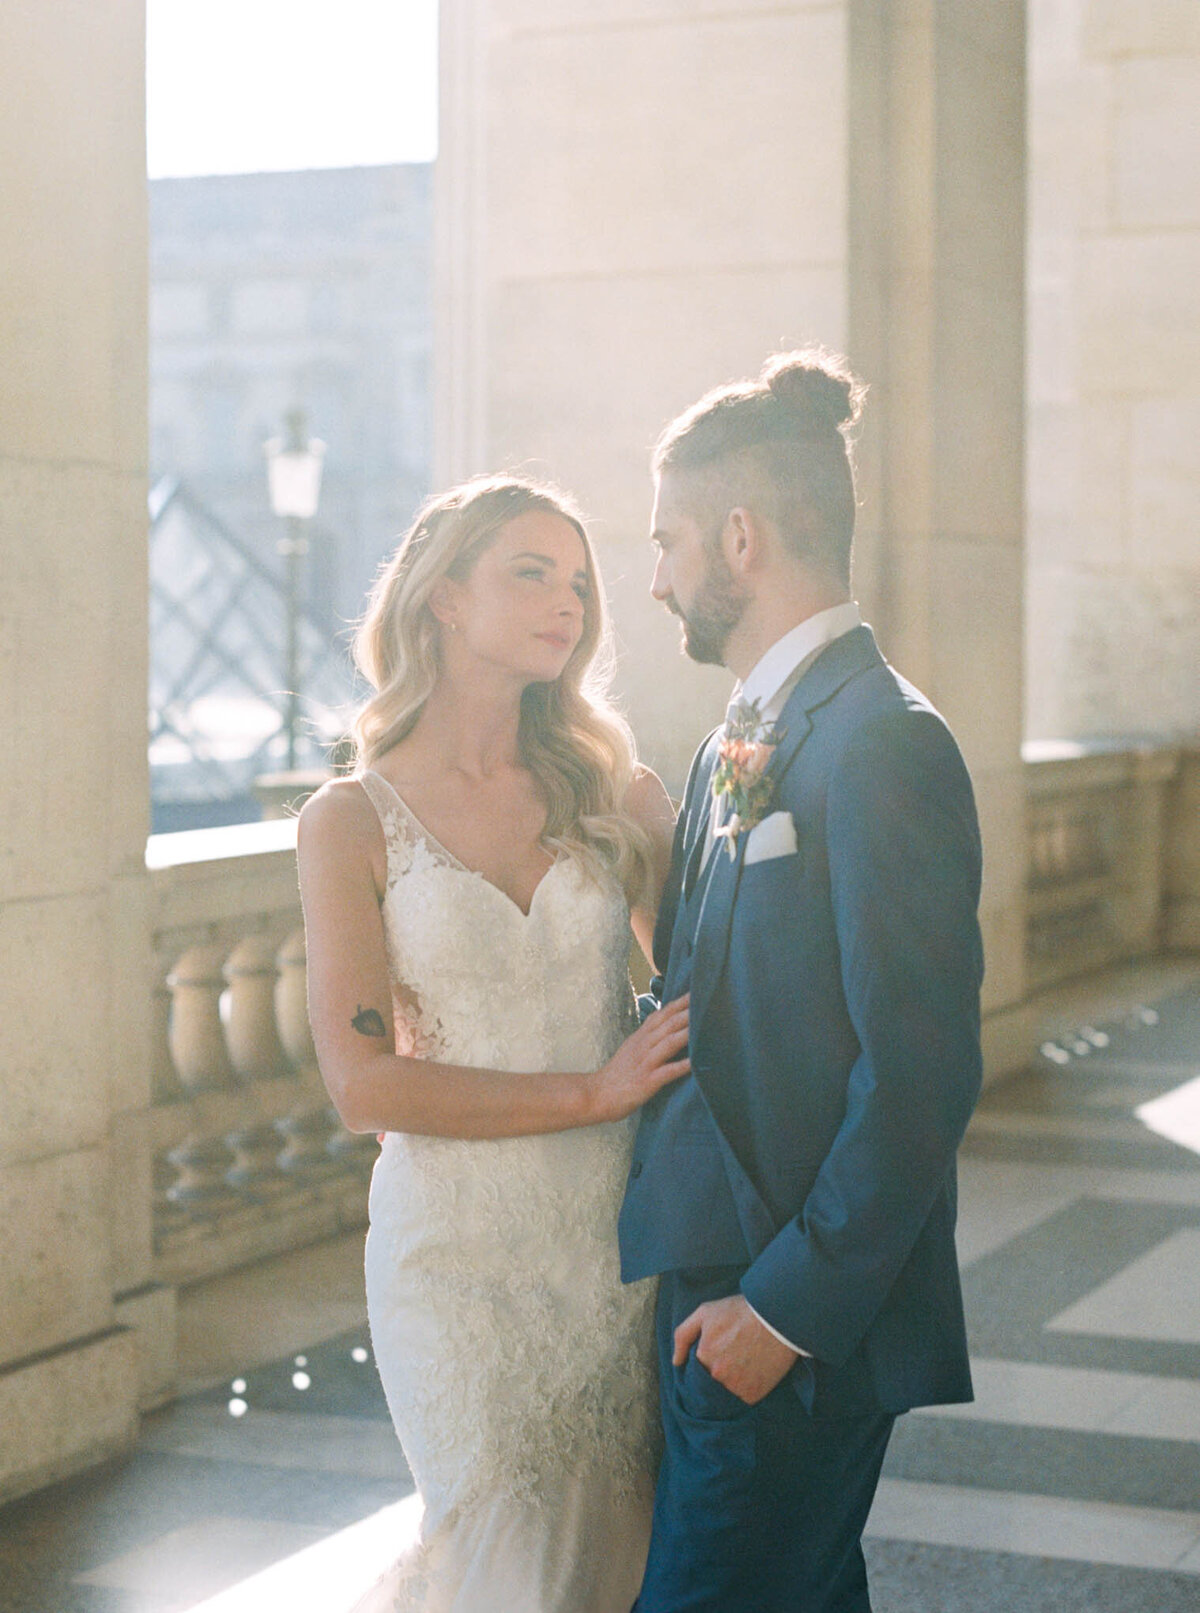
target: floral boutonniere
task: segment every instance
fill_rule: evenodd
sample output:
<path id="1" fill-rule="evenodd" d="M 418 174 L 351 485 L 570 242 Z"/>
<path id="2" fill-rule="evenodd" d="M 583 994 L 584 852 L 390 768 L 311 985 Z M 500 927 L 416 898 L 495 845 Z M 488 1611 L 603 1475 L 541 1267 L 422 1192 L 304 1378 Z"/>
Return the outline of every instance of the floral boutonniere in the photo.
<path id="1" fill-rule="evenodd" d="M 726 801 L 731 809 L 729 817 L 714 830 L 714 838 L 725 838 L 731 860 L 736 854 L 737 838 L 741 832 L 753 829 L 764 817 L 773 792 L 773 781 L 766 776 L 766 770 L 783 735 L 777 726 L 762 719 L 758 700 L 735 707 L 719 745 L 717 763 L 712 782 L 712 792 L 718 813 Z"/>

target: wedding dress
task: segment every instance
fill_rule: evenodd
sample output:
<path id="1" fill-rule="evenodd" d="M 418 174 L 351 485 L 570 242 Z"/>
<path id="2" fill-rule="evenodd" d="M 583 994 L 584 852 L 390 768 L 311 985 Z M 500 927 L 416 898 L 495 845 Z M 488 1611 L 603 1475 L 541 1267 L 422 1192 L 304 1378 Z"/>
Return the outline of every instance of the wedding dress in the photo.
<path id="1" fill-rule="evenodd" d="M 387 1133 L 371 1184 L 365 1279 L 373 1346 L 392 1418 L 424 1504 L 420 1540 L 354 1608 L 366 1613 L 627 1613 L 639 1588 L 648 1540 L 658 1437 L 652 1342 L 653 1283 L 620 1284 L 615 1228 L 633 1137 L 633 1120 L 548 1134 L 477 1142 Z M 627 971 L 629 909 L 615 880 L 591 877 L 567 856 L 558 858 L 538 884 L 528 913 L 433 839 L 380 774 L 359 774 L 384 826 L 388 871 L 383 913 L 399 1051 L 444 1062 L 517 1071 L 596 1069 L 637 1022 Z"/>

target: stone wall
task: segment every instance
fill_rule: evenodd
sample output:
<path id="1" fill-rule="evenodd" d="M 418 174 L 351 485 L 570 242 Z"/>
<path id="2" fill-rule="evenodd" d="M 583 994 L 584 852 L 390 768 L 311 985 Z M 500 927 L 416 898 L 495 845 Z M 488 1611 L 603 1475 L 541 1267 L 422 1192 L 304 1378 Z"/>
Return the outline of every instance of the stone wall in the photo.
<path id="1" fill-rule="evenodd" d="M 948 712 L 977 781 L 988 853 L 984 913 L 991 1008 L 1022 995 L 1024 815 L 1021 764 L 1024 4 L 1012 0 L 962 8 L 925 0 L 704 0 L 443 0 L 442 121 L 436 214 L 437 483 L 503 464 L 532 467 L 565 482 L 592 515 L 622 648 L 621 688 L 645 756 L 678 792 L 695 742 L 720 715 L 730 679 L 681 660 L 676 627 L 648 597 L 649 450 L 662 424 L 714 383 L 754 374 L 772 349 L 816 341 L 845 350 L 873 386 L 861 448 L 863 511 L 855 587 L 890 656 Z"/>
<path id="2" fill-rule="evenodd" d="M 0 171 L 4 175 L 5 215 L 0 247 L 0 697 L 8 741 L 0 785 L 0 1226 L 0 1499 L 118 1447 L 132 1436 L 140 1393 L 138 1341 L 169 1325 L 169 1303 L 147 1285 L 150 1273 L 149 1159 L 142 1130 L 148 1083 L 149 960 L 144 857 L 147 828 L 145 367 L 146 267 L 143 102 L 144 15 L 141 0 L 75 0 L 49 7 L 37 0 L 12 0 L 0 10 Z"/>
<path id="3" fill-rule="evenodd" d="M 613 0 L 601 5 L 556 0 L 454 0 L 445 7 L 438 288 L 442 407 L 435 447 L 436 481 L 501 465 L 520 465 L 554 477 L 576 493 L 592 519 L 623 651 L 622 692 L 648 759 L 678 791 L 696 742 L 723 713 L 729 678 L 682 662 L 677 627 L 649 597 L 649 450 L 662 425 L 710 385 L 757 371 L 766 353 L 786 343 L 847 341 L 846 17 L 844 5 L 682 7 L 670 0 Z"/>
<path id="4" fill-rule="evenodd" d="M 1031 0 L 1029 456 L 1027 731 L 1031 737 L 1193 733 L 1200 729 L 1200 190 L 1200 7 L 1195 0 Z"/>

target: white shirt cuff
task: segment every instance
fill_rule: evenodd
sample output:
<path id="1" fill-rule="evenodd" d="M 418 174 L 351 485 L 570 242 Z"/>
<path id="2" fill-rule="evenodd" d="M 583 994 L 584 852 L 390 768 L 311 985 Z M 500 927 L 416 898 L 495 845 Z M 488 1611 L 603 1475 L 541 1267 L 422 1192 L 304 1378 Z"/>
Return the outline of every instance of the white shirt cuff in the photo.
<path id="1" fill-rule="evenodd" d="M 748 1301 L 746 1302 L 756 1318 L 776 1339 L 799 1356 L 808 1359 L 812 1359 L 811 1354 L 794 1344 L 762 1317 Z"/>

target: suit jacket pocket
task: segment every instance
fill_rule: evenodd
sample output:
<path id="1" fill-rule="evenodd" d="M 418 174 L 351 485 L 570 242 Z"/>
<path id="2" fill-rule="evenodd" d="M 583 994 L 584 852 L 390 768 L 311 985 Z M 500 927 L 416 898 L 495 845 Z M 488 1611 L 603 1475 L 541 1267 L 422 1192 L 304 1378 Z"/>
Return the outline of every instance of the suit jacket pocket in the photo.
<path id="1" fill-rule="evenodd" d="M 797 851 L 797 840 L 794 821 L 791 813 L 782 809 L 768 815 L 749 832 L 744 859 L 744 866 L 795 854 Z"/>

